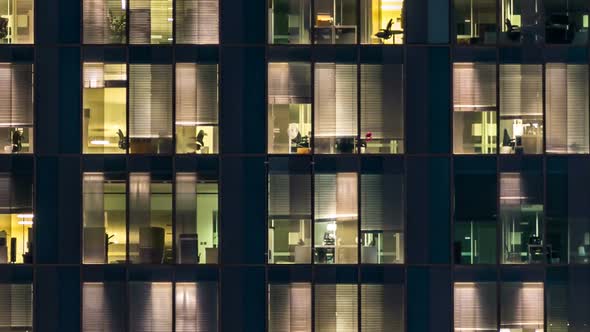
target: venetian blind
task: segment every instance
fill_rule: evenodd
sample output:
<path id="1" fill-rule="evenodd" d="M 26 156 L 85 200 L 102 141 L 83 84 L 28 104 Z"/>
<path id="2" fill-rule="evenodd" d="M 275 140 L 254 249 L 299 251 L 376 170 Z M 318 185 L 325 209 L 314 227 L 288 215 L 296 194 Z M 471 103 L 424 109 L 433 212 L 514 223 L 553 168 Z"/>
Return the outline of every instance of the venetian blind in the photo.
<path id="1" fill-rule="evenodd" d="M 311 332 L 311 285 L 308 283 L 293 283 L 289 284 L 269 284 L 268 309 L 269 332 Z"/>
<path id="2" fill-rule="evenodd" d="M 135 138 L 143 138 L 172 137 L 172 69 L 171 65 L 152 64 L 130 64 L 130 71 L 129 111 L 130 115 L 130 137 Z"/>
<path id="3" fill-rule="evenodd" d="M 159 332 L 172 330 L 172 284 L 167 282 L 131 282 L 129 285 L 129 310 L 130 332 Z"/>
<path id="4" fill-rule="evenodd" d="M 290 216 L 294 215 L 307 216 L 311 215 L 311 175 L 307 174 L 271 174 L 269 176 L 269 191 L 268 195 L 269 203 L 269 215 L 274 216 Z"/>
<path id="5" fill-rule="evenodd" d="M 123 283 L 119 282 L 85 282 L 83 285 L 83 323 L 82 332 L 120 332 L 125 331 L 124 315 L 125 309 L 125 299 L 124 297 L 125 291 Z"/>
<path id="6" fill-rule="evenodd" d="M 403 177 L 399 174 L 383 173 L 385 174 L 365 174 L 361 175 L 361 230 L 397 231 L 403 229 L 404 207 L 404 200 Z"/>
<path id="7" fill-rule="evenodd" d="M 543 329 L 544 325 L 544 292 L 542 283 L 503 283 L 501 287 L 501 328 L 521 329 L 525 328 L 530 329 Z"/>
<path id="8" fill-rule="evenodd" d="M 176 123 L 183 125 L 216 125 L 218 122 L 218 83 L 217 64 L 212 64 L 178 63 L 176 66 Z"/>
<path id="9" fill-rule="evenodd" d="M 453 66 L 453 103 L 454 111 L 496 111 L 496 65 L 484 63 L 455 63 Z"/>
<path id="10" fill-rule="evenodd" d="M 456 283 L 454 289 L 454 323 L 455 331 L 476 331 L 496 331 L 497 327 L 496 283 L 486 282 L 488 283 Z"/>
<path id="11" fill-rule="evenodd" d="M 115 31 L 116 25 L 110 25 L 126 15 L 124 3 L 120 0 L 84 0 L 83 5 L 83 39 L 85 44 L 96 44 L 121 43 L 125 41 L 125 31 Z"/>
<path id="12" fill-rule="evenodd" d="M 357 135 L 357 69 L 356 65 L 346 64 L 322 63 L 315 64 L 315 76 L 314 80 L 315 96 L 314 104 L 315 108 L 314 128 L 316 137 L 348 137 Z"/>
<path id="13" fill-rule="evenodd" d="M 403 66 L 400 64 L 387 64 L 383 65 L 373 64 L 363 64 L 361 67 L 361 137 L 371 132 L 373 138 L 382 139 L 403 139 L 403 111 L 404 107 L 403 94 Z"/>
<path id="14" fill-rule="evenodd" d="M 17 330 L 32 329 L 32 302 L 33 292 L 31 284 L 0 284 L 0 330 L 8 330 L 6 331 Z"/>
<path id="15" fill-rule="evenodd" d="M 589 103 L 588 96 L 588 66 L 558 63 L 546 64 L 546 88 L 547 148 L 547 152 L 560 153 L 588 153 L 589 149 L 588 108 Z"/>
<path id="16" fill-rule="evenodd" d="M 310 64 L 306 63 L 290 62 L 292 63 L 269 63 L 268 68 L 268 104 L 311 104 L 311 68 Z"/>
<path id="17" fill-rule="evenodd" d="M 0 213 L 13 213 L 30 212 L 32 208 L 32 176 L 24 174 L 4 173 L 0 173 Z"/>
<path id="18" fill-rule="evenodd" d="M 500 111 L 502 116 L 512 116 L 531 115 L 542 116 L 542 66 L 531 64 L 502 64 L 500 67 Z"/>
<path id="19" fill-rule="evenodd" d="M 384 332 L 404 332 L 404 312 L 403 307 L 404 301 L 403 288 L 401 285 L 389 284 L 363 284 L 361 287 L 361 331 Z"/>
<path id="20" fill-rule="evenodd" d="M 317 284 L 315 287 L 315 332 L 354 332 L 358 331 L 358 303 L 357 284 Z"/>
<path id="21" fill-rule="evenodd" d="M 320 173 L 315 175 L 315 219 L 332 219 L 343 216 L 350 217 L 357 215 L 357 173 L 352 173 L 343 172 L 339 173 Z"/>
<path id="22" fill-rule="evenodd" d="M 220 41 L 218 39 L 219 21 L 219 5 L 218 0 L 176 0 L 176 29 L 177 43 L 184 44 L 216 44 Z"/>
<path id="23" fill-rule="evenodd" d="M 16 64 L 4 63 L 0 65 L 0 127 L 25 127 L 33 125 L 33 68 L 31 64 Z"/>
<path id="24" fill-rule="evenodd" d="M 130 4 L 130 44 L 169 44 L 172 40 L 172 3 L 167 0 L 129 0 Z"/>
<path id="25" fill-rule="evenodd" d="M 175 306 L 176 314 L 175 320 L 176 332 L 206 332 L 217 331 L 217 283 L 213 282 L 202 282 L 194 283 L 184 282 L 182 283 L 176 283 L 176 302 Z"/>

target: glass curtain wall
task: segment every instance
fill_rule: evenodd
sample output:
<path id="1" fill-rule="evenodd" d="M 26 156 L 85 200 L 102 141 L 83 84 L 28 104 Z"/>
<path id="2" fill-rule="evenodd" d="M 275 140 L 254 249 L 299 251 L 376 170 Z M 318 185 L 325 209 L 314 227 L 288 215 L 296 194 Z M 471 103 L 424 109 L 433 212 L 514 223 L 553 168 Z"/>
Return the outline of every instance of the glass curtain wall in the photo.
<path id="1" fill-rule="evenodd" d="M 361 44 L 404 44 L 404 0 L 360 0 L 361 16 Z"/>
<path id="2" fill-rule="evenodd" d="M 403 285 L 399 284 L 361 284 L 361 308 L 361 331 L 372 331 L 376 332 L 397 331 L 404 331 L 404 290 Z"/>
<path id="3" fill-rule="evenodd" d="M 358 286 L 355 284 L 348 284 L 341 283 L 337 284 L 315 284 L 314 294 L 315 316 L 314 327 L 316 332 L 353 332 L 358 331 Z"/>
<path id="4" fill-rule="evenodd" d="M 501 27 L 501 31 L 499 41 L 504 44 L 512 44 L 516 43 L 533 44 L 543 43 L 544 39 L 545 29 L 542 5 L 536 0 L 500 0 L 501 12 L 501 20 L 499 23 Z"/>
<path id="5" fill-rule="evenodd" d="M 269 34 L 268 39 L 268 44 L 310 44 L 311 7 L 311 0 L 269 0 L 268 17 Z"/>
<path id="6" fill-rule="evenodd" d="M 175 4 L 176 8 L 175 14 L 176 18 L 175 25 L 176 43 L 181 44 L 219 44 L 219 0 L 176 0 Z M 166 8 L 170 11 L 170 5 Z"/>
<path id="7" fill-rule="evenodd" d="M 130 8 L 129 12 L 130 26 L 129 38 L 131 44 L 171 44 L 173 39 L 172 33 L 173 13 L 172 3 L 167 0 L 128 0 Z"/>
<path id="8" fill-rule="evenodd" d="M 8 284 L 4 283 L 0 285 L 0 331 L 33 331 L 33 285 L 30 283 L 16 283 Z"/>
<path id="9" fill-rule="evenodd" d="M 503 282 L 500 287 L 501 293 L 500 317 L 501 317 L 500 331 L 504 332 L 533 332 L 544 331 L 544 285 L 540 282 Z"/>
<path id="10" fill-rule="evenodd" d="M 316 44 L 356 44 L 358 32 L 357 19 L 357 0 L 314 0 L 314 25 L 313 29 L 314 33 L 314 40 Z"/>
<path id="11" fill-rule="evenodd" d="M 588 41 L 588 31 L 589 5 L 587 1 L 583 0 L 543 0 L 545 19 L 545 42 L 552 44 L 562 44 L 585 45 Z"/>
<path id="12" fill-rule="evenodd" d="M 82 286 L 82 315 L 83 319 L 82 326 L 82 332 L 116 332 L 125 330 L 125 284 L 120 281 L 105 281 L 103 282 L 84 282 Z"/>
<path id="13" fill-rule="evenodd" d="M 34 0 L 2 0 L 0 3 L 0 44 L 34 44 Z"/>
<path id="14" fill-rule="evenodd" d="M 304 282 L 294 282 L 290 283 L 268 283 L 268 332 L 284 332 L 288 331 L 311 332 L 312 324 L 312 299 L 311 284 Z"/>
<path id="15" fill-rule="evenodd" d="M 83 0 L 83 42 L 86 44 L 120 44 L 126 42 L 127 32 L 127 19 L 126 14 L 127 0 Z"/>
<path id="16" fill-rule="evenodd" d="M 33 64 L 0 63 L 0 154 L 33 153 L 34 116 L 33 95 Z"/>
<path id="17" fill-rule="evenodd" d="M 454 17 L 455 25 L 456 43 L 462 45 L 469 45 L 492 44 L 496 43 L 497 37 L 496 10 L 496 0 L 454 0 Z"/>
<path id="18" fill-rule="evenodd" d="M 456 282 L 454 285 L 454 331 L 497 331 L 497 286 L 495 282 Z"/>
<path id="19" fill-rule="evenodd" d="M 33 264 L 33 249 L 34 233 L 33 233 L 35 217 L 33 213 L 33 179 L 32 170 L 23 172 L 6 172 L 0 173 L 0 264 L 18 263 Z"/>

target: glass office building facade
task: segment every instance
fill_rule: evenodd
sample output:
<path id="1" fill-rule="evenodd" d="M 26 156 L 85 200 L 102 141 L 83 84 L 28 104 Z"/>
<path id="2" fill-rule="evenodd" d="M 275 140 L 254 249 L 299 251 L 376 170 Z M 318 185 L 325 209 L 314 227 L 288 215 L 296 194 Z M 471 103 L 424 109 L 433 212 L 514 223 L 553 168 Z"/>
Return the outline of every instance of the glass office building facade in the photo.
<path id="1" fill-rule="evenodd" d="M 590 332 L 590 40 L 588 35 L 590 7 L 587 1 L 530 0 L 260 0 L 0 0 L 0 83 L 0 331 L 216 332 L 255 331 L 282 332 L 425 331 Z"/>

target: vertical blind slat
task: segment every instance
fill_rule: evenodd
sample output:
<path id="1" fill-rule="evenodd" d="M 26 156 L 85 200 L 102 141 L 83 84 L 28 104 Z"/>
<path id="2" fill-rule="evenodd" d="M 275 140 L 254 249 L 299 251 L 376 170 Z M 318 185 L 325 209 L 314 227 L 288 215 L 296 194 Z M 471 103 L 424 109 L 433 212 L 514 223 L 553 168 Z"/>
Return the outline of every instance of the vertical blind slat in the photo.
<path id="1" fill-rule="evenodd" d="M 343 137 L 356 136 L 357 130 L 357 69 L 356 65 L 346 64 L 322 63 L 317 63 L 315 67 L 315 77 L 314 81 L 315 93 L 315 116 L 314 120 L 315 136 L 320 137 Z"/>
<path id="2" fill-rule="evenodd" d="M 269 63 L 268 68 L 268 104 L 306 104 L 311 103 L 311 66 L 307 63 L 302 63 L 293 62 L 289 63 Z"/>
<path id="3" fill-rule="evenodd" d="M 214 124 L 218 124 L 218 88 L 217 65 L 213 64 L 180 63 L 176 65 L 176 122 L 193 125 Z"/>
<path id="4" fill-rule="evenodd" d="M 137 138 L 172 137 L 172 69 L 171 65 L 148 64 L 130 64 L 130 71 L 129 111 L 130 115 L 130 137 Z"/>
<path id="5" fill-rule="evenodd" d="M 218 0 L 176 0 L 176 25 L 177 43 L 184 44 L 218 44 L 219 19 L 218 15 L 219 9 L 219 5 Z"/>

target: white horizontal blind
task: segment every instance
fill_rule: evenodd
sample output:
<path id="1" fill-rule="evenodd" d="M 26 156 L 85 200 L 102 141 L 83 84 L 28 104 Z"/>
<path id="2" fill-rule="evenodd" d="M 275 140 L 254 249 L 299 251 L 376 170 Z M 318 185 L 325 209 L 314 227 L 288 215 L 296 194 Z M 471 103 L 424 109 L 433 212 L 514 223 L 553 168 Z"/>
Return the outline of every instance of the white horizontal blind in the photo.
<path id="1" fill-rule="evenodd" d="M 536 329 L 543 329 L 544 325 L 544 291 L 542 283 L 523 283 L 514 282 L 510 283 L 503 283 L 501 287 L 501 328 L 521 329 L 525 328 L 533 330 Z"/>
<path id="2" fill-rule="evenodd" d="M 217 283 L 213 282 L 183 282 L 181 283 L 176 283 L 176 316 L 175 318 L 176 332 L 212 332 L 217 331 Z"/>
<path id="3" fill-rule="evenodd" d="M 361 64 L 361 136 L 364 137 L 367 133 L 371 132 L 373 138 L 380 139 L 403 139 L 403 111 L 404 107 L 403 92 L 403 65 L 399 64 Z"/>
<path id="4" fill-rule="evenodd" d="M 269 284 L 268 312 L 269 332 L 311 332 L 311 285 L 308 283 L 293 283 L 289 284 Z"/>
<path id="5" fill-rule="evenodd" d="M 356 284 L 317 284 L 315 287 L 315 332 L 354 332 L 358 331 L 358 296 Z"/>
<path id="6" fill-rule="evenodd" d="M 176 0 L 176 25 L 177 43 L 182 44 L 218 44 L 219 26 L 219 5 L 218 0 Z"/>
<path id="7" fill-rule="evenodd" d="M 0 127 L 8 127 L 33 126 L 33 68 L 31 64 L 16 64 L 4 63 L 0 65 Z"/>
<path id="8" fill-rule="evenodd" d="M 403 307 L 404 301 L 403 288 L 401 285 L 389 284 L 363 284 L 361 287 L 361 330 L 375 332 L 404 332 L 404 311 Z"/>
<path id="9" fill-rule="evenodd" d="M 361 230 L 399 231 L 403 228 L 404 208 L 404 196 L 403 177 L 399 174 L 385 173 L 383 174 L 365 174 L 361 175 Z"/>
<path id="10" fill-rule="evenodd" d="M 453 66 L 453 103 L 454 111 L 496 111 L 496 65 L 485 63 L 455 63 Z"/>
<path id="11" fill-rule="evenodd" d="M 218 122 L 218 85 L 217 64 L 212 64 L 178 63 L 176 66 L 176 123 L 186 125 L 216 125 Z"/>
<path id="12" fill-rule="evenodd" d="M 343 172 L 339 173 L 319 173 L 315 175 L 315 219 L 334 219 L 341 216 L 351 217 L 357 214 L 357 202 L 358 198 L 357 191 L 357 173 L 352 173 Z"/>
<path id="13" fill-rule="evenodd" d="M 542 116 L 542 66 L 534 64 L 502 64 L 500 67 L 500 112 L 502 116 L 531 115 Z"/>
<path id="14" fill-rule="evenodd" d="M 497 331 L 497 325 L 496 284 L 491 282 L 485 282 L 483 283 L 456 283 L 454 287 L 454 323 L 455 331 Z"/>
<path id="15" fill-rule="evenodd" d="M 0 212 L 5 213 L 11 213 L 12 204 L 11 203 L 11 195 L 12 183 L 11 178 L 9 173 L 0 173 Z"/>
<path id="16" fill-rule="evenodd" d="M 129 285 L 129 310 L 130 332 L 163 332 L 172 330 L 172 284 L 165 282 L 131 282 Z"/>
<path id="17" fill-rule="evenodd" d="M 32 329 L 32 318 L 33 320 L 32 307 L 33 290 L 31 284 L 0 284 L 0 330 L 5 331 Z"/>
<path id="18" fill-rule="evenodd" d="M 130 64 L 130 71 L 129 111 L 130 115 L 130 137 L 135 138 L 143 138 L 172 137 L 172 66 L 159 64 Z"/>
<path id="19" fill-rule="evenodd" d="M 307 174 L 271 174 L 269 176 L 269 215 L 274 216 L 311 215 L 311 175 Z"/>
<path id="20" fill-rule="evenodd" d="M 547 145 L 547 152 L 558 153 L 588 153 L 589 149 L 588 107 L 589 103 L 588 96 L 588 66 L 559 63 L 551 63 L 546 65 L 546 91 Z"/>
<path id="21" fill-rule="evenodd" d="M 85 44 L 96 44 L 119 43 L 124 42 L 126 33 L 114 30 L 117 28 L 115 23 L 127 14 L 121 0 L 84 0 L 83 5 L 83 39 Z M 123 38 L 119 39 L 118 33 Z"/>
<path id="22" fill-rule="evenodd" d="M 315 136 L 320 137 L 348 137 L 357 135 L 357 69 L 356 65 L 349 64 L 317 63 L 315 66 L 315 76 L 314 81 L 315 93 L 314 107 L 315 116 L 314 120 Z"/>
<path id="23" fill-rule="evenodd" d="M 288 63 L 268 63 L 268 104 L 307 104 L 311 103 L 311 65 L 307 63 L 292 62 Z"/>
<path id="24" fill-rule="evenodd" d="M 500 174 L 500 204 L 501 209 L 504 208 L 516 207 L 521 205 L 521 201 L 524 201 L 526 193 L 523 187 L 521 175 L 522 174 L 510 172 L 504 172 Z"/>
<path id="25" fill-rule="evenodd" d="M 119 282 L 85 282 L 83 285 L 83 332 L 120 332 L 125 331 L 124 315 L 125 309 L 125 291 L 123 283 Z"/>

